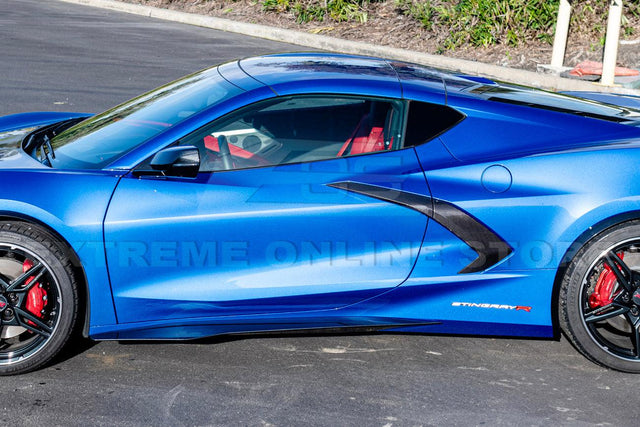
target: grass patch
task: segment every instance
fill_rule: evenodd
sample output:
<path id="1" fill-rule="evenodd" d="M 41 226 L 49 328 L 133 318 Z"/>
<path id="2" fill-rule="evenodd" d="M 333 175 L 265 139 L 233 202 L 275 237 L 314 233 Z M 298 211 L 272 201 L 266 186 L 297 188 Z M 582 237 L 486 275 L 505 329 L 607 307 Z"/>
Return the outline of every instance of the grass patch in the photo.
<path id="1" fill-rule="evenodd" d="M 540 41 L 551 44 L 553 40 L 559 0 L 291 0 L 257 0 L 263 11 L 290 14 L 300 23 L 331 21 L 336 22 L 367 22 L 370 3 L 387 1 L 395 6 L 396 12 L 416 21 L 424 28 L 433 33 L 432 37 L 437 40 L 438 52 L 453 50 L 462 46 L 487 47 L 496 45 L 521 46 L 533 41 Z M 580 2 L 573 2 L 572 28 L 601 43 L 603 42 L 609 5 L 609 0 L 585 0 Z M 622 33 L 622 37 L 632 37 L 640 19 L 640 1 L 625 1 Z"/>
<path id="2" fill-rule="evenodd" d="M 454 49 L 459 46 L 468 44 L 472 46 L 488 46 L 498 44 L 504 44 L 516 46 L 526 40 L 537 39 L 551 41 L 553 26 L 557 15 L 559 0 L 462 0 L 455 2 L 422 1 L 410 0 L 395 0 L 396 7 L 406 15 L 418 20 L 424 28 L 430 30 L 436 27 L 448 30 L 448 34 L 442 42 L 442 48 L 447 49 Z"/>
<path id="3" fill-rule="evenodd" d="M 317 21 L 321 22 L 327 20 L 339 22 L 354 21 L 362 23 L 367 22 L 367 16 L 366 5 L 371 1 L 377 0 L 262 0 L 262 10 L 272 12 L 284 12 L 293 13 L 297 22 L 302 23 Z"/>
<path id="4" fill-rule="evenodd" d="M 407 0 L 394 0 L 397 9 L 402 13 L 420 22 L 425 29 L 439 31 L 445 34 L 441 39 L 440 50 L 451 50 L 464 45 L 481 46 L 485 47 L 500 44 L 518 46 L 532 40 L 540 40 L 552 44 L 559 4 L 559 0 L 465 0 L 449 1 Z M 587 0 L 573 3 L 572 26 L 603 40 L 609 4 L 609 0 Z M 622 33 L 626 37 L 632 36 L 635 31 L 629 19 L 637 20 L 640 15 L 640 2 L 625 2 Z"/>

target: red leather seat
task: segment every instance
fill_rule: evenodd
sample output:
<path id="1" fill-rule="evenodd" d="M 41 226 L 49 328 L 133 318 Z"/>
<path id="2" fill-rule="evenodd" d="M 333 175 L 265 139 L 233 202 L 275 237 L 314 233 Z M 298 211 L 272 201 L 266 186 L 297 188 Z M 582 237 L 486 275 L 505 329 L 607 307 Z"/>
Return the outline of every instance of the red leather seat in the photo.
<path id="1" fill-rule="evenodd" d="M 384 128 L 380 126 L 372 126 L 369 119 L 370 115 L 365 115 L 360 121 L 356 129 L 352 135 L 344 144 L 338 153 L 337 157 L 380 151 L 390 148 L 390 146 L 385 148 L 384 135 Z"/>

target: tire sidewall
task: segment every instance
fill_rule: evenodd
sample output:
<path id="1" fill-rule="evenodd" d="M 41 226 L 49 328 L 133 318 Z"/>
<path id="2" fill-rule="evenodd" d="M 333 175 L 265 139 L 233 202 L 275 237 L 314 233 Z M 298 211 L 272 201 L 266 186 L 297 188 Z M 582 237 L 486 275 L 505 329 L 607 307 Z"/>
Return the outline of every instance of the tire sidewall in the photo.
<path id="1" fill-rule="evenodd" d="M 25 359 L 15 363 L 0 365 L 0 375 L 15 374 L 33 370 L 49 362 L 58 354 L 69 338 L 76 322 L 77 312 L 77 291 L 72 280 L 71 272 L 66 269 L 64 261 L 57 256 L 52 249 L 60 249 L 60 246 L 56 245 L 50 235 L 46 235 L 39 230 L 35 232 L 42 237 L 41 241 L 14 231 L 0 230 L 0 243 L 4 245 L 13 245 L 23 248 L 39 257 L 43 261 L 58 285 L 59 297 L 61 301 L 61 307 L 58 311 L 58 321 L 53 333 L 47 340 L 42 347 Z"/>
<path id="2" fill-rule="evenodd" d="M 590 359 L 607 367 L 626 372 L 640 373 L 640 361 L 633 361 L 616 356 L 605 350 L 590 333 L 584 321 L 582 309 L 582 301 L 583 283 L 586 276 L 596 260 L 607 250 L 623 241 L 636 238 L 640 241 L 640 221 L 635 221 L 619 225 L 604 232 L 587 243 L 578 253 L 570 265 L 563 284 L 564 304 L 561 300 L 560 314 L 563 329 L 569 336 L 575 346 Z"/>

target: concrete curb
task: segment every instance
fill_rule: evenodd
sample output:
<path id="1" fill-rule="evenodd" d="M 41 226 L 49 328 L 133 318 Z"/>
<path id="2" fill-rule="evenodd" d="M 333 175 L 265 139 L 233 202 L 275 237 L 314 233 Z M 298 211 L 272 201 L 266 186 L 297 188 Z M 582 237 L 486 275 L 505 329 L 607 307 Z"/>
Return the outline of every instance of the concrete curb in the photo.
<path id="1" fill-rule="evenodd" d="M 617 87 L 605 87 L 592 83 L 533 72 L 472 61 L 441 56 L 347 40 L 297 31 L 235 21 L 221 18 L 206 16 L 111 0 L 58 0 L 64 2 L 78 4 L 146 16 L 159 19 L 230 32 L 324 50 L 351 54 L 375 56 L 420 64 L 449 70 L 457 73 L 481 76 L 513 83 L 559 91 L 577 91 L 610 92 L 640 96 L 640 90 Z"/>

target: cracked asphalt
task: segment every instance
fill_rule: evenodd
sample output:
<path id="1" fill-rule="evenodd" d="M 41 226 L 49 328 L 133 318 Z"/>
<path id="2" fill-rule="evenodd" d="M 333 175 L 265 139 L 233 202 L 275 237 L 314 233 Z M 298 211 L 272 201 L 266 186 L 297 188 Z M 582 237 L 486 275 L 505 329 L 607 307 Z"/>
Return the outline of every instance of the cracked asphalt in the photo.
<path id="1" fill-rule="evenodd" d="M 356 335 L 249 336 L 211 339 L 192 343 L 88 343 L 74 347 L 59 363 L 31 374 L 0 378 L 0 425 L 84 426 L 89 425 L 152 426 L 209 425 L 345 425 L 349 426 L 478 425 L 592 425 L 637 426 L 640 408 L 636 394 L 640 386 L 640 376 L 612 372 L 594 365 L 577 353 L 566 341 L 372 334 Z M 209 65 L 248 55 L 300 49 L 290 45 L 54 1 L 26 0 L 4 0 L 0 2 L 0 114 L 42 110 L 98 112 L 149 89 Z"/>

